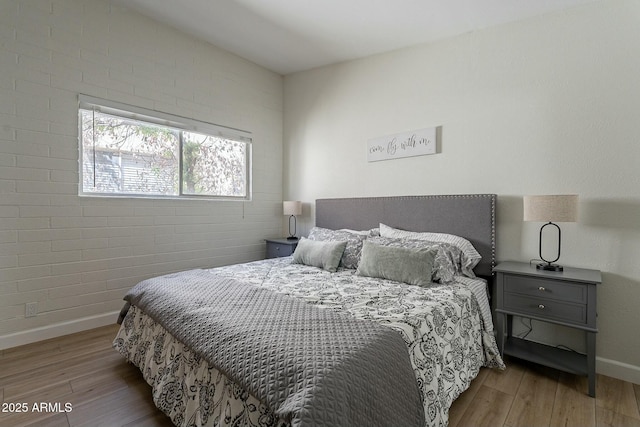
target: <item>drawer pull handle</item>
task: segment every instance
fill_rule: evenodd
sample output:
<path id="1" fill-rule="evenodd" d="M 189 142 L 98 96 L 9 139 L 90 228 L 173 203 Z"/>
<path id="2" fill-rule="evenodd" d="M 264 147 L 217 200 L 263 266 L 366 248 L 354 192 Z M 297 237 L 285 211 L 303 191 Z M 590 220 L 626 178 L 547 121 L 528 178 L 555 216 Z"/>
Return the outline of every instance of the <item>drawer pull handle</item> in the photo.
<path id="1" fill-rule="evenodd" d="M 541 286 L 537 289 L 542 292 L 546 291 L 546 288 L 542 286 Z"/>
<path id="2" fill-rule="evenodd" d="M 539 304 L 538 307 L 540 309 L 545 309 L 545 306 L 543 304 Z"/>

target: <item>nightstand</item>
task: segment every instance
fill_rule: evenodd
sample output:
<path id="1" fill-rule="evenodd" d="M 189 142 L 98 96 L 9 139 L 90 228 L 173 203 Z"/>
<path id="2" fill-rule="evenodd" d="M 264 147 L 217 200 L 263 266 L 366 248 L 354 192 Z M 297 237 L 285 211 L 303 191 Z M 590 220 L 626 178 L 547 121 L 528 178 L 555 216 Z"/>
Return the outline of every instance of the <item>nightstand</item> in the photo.
<path id="1" fill-rule="evenodd" d="M 267 258 L 285 257 L 292 255 L 296 248 L 299 240 L 291 240 L 284 238 L 276 238 L 274 239 L 266 239 L 267 251 Z"/>
<path id="2" fill-rule="evenodd" d="M 595 398 L 595 357 L 597 328 L 596 323 L 596 288 L 601 282 L 601 271 L 566 267 L 563 272 L 554 272 L 539 270 L 532 264 L 516 262 L 503 262 L 493 269 L 497 273 L 496 282 L 495 306 L 498 346 L 501 353 L 575 374 L 587 376 L 589 385 L 589 395 Z M 513 316 L 517 316 L 560 325 L 584 331 L 586 336 L 586 354 L 580 353 L 538 343 L 513 336 L 512 331 Z"/>

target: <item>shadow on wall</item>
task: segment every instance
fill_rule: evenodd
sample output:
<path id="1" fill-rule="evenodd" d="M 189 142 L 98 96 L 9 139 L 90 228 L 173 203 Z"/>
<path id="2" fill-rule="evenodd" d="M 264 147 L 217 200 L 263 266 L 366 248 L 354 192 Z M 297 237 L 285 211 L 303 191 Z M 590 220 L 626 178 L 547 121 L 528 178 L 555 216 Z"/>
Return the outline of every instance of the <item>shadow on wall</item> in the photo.
<path id="1" fill-rule="evenodd" d="M 617 274 L 603 272 L 603 284 L 598 287 L 598 323 L 599 333 L 597 338 L 598 342 L 598 355 L 604 358 L 626 363 L 637 367 L 638 377 L 632 381 L 640 381 L 640 338 L 637 332 L 637 322 L 631 320 L 637 318 L 637 311 L 640 304 L 640 282 L 639 278 L 633 278 Z"/>
<path id="2" fill-rule="evenodd" d="M 637 256 L 640 246 L 640 200 L 614 199 L 589 199 L 582 203 L 579 222 L 583 225 L 597 229 L 606 229 L 609 236 L 609 247 L 599 248 L 603 253 L 608 255 L 609 262 L 616 265 L 603 265 L 603 283 L 598 289 L 598 312 L 604 314 L 598 317 L 598 326 L 601 333 L 598 334 L 598 355 L 603 358 L 617 361 L 635 366 L 639 376 L 634 378 L 636 382 L 640 376 L 640 340 L 637 333 L 637 323 L 631 319 L 637 319 L 638 308 L 640 304 L 640 277 L 631 277 L 618 271 L 622 266 L 625 271 L 636 271 L 638 263 Z"/>
<path id="3" fill-rule="evenodd" d="M 579 222 L 585 225 L 593 227 L 602 227 L 618 229 L 631 229 L 640 232 L 640 201 L 625 200 L 619 199 L 588 199 L 580 204 Z"/>
<path id="4" fill-rule="evenodd" d="M 496 206 L 496 220 L 497 228 L 496 232 L 497 246 L 497 259 L 500 261 L 522 259 L 524 255 L 521 252 L 523 236 L 522 217 L 523 215 L 522 196 L 507 196 L 499 195 Z"/>
<path id="5" fill-rule="evenodd" d="M 580 222 L 582 226 L 590 227 L 606 236 L 599 242 L 594 250 L 599 251 L 602 261 L 601 270 L 610 272 L 637 271 L 638 259 L 638 253 L 640 253 L 640 201 L 617 199 L 594 199 L 585 201 L 580 212 Z M 640 273 L 637 277 L 627 278 L 637 283 L 640 281 Z"/>

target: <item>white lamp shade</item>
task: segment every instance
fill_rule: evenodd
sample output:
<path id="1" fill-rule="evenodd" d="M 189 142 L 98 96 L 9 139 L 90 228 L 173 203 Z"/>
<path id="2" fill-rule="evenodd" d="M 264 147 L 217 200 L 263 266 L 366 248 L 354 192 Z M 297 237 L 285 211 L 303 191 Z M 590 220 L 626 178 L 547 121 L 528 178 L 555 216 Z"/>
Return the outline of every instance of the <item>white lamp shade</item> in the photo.
<path id="1" fill-rule="evenodd" d="M 295 215 L 301 215 L 302 211 L 302 202 L 298 201 L 283 201 L 283 215 L 288 215 L 286 216 Z"/>
<path id="2" fill-rule="evenodd" d="M 576 222 L 578 213 L 578 195 L 537 195 L 533 196 L 524 196 L 523 203 L 524 210 L 523 221 L 549 222 Z"/>

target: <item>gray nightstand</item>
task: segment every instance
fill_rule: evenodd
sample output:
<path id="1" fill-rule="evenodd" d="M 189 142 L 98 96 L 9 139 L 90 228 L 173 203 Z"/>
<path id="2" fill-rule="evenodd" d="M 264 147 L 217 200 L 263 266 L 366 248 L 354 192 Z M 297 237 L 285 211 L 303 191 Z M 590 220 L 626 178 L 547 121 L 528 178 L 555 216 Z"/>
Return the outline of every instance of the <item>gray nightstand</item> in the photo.
<path id="1" fill-rule="evenodd" d="M 595 353 L 596 347 L 595 336 L 597 332 L 596 319 L 596 288 L 601 282 L 601 271 L 565 267 L 563 272 L 552 272 L 539 270 L 527 263 L 511 262 L 503 262 L 493 269 L 497 273 L 496 284 L 495 304 L 498 347 L 501 353 L 527 360 L 564 371 L 588 377 L 589 395 L 595 398 Z M 566 326 L 584 331 L 586 336 L 586 354 L 577 353 L 515 337 L 512 334 L 513 315 Z"/>
<path id="2" fill-rule="evenodd" d="M 292 255 L 296 248 L 299 240 L 289 240 L 285 238 L 276 238 L 274 239 L 266 239 L 267 251 L 267 258 L 285 257 Z"/>

